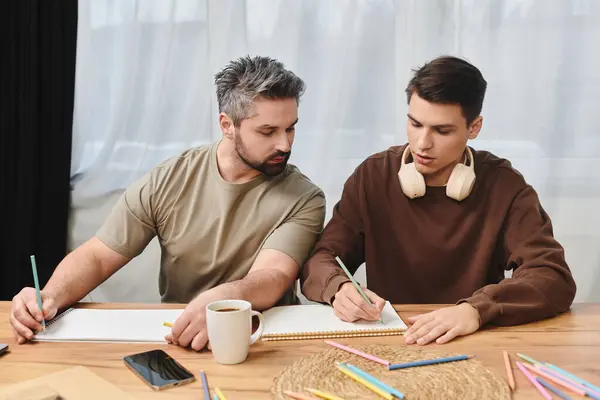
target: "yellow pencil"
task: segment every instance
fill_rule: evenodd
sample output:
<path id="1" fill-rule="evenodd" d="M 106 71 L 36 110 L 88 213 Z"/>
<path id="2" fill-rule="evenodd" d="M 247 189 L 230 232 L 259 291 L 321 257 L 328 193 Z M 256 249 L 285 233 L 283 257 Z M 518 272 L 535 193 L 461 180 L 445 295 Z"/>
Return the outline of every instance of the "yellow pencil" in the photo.
<path id="1" fill-rule="evenodd" d="M 310 388 L 308 388 L 304 389 L 315 395 L 326 400 L 345 400 L 339 397 L 322 391 Z"/>
<path id="2" fill-rule="evenodd" d="M 215 393 L 219 399 L 220 400 L 227 400 L 225 396 L 223 394 L 219 388 L 215 388 Z"/>
<path id="3" fill-rule="evenodd" d="M 393 400 L 392 394 L 377 387 L 356 374 L 348 369 L 340 365 L 335 365 L 339 370 L 359 383 L 366 387 L 377 394 L 381 397 L 387 400 Z"/>
<path id="4" fill-rule="evenodd" d="M 172 323 L 168 322 L 165 321 L 163 324 L 163 325 L 168 327 L 172 327 L 173 325 Z"/>

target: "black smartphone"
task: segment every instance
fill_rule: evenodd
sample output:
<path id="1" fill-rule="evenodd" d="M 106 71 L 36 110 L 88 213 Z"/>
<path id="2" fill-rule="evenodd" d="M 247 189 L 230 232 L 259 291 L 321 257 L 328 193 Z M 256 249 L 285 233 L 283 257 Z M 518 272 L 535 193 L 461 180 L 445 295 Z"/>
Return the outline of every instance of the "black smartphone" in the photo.
<path id="1" fill-rule="evenodd" d="M 155 390 L 162 390 L 192 382 L 195 380 L 194 375 L 165 352 L 162 350 L 153 350 L 127 356 L 123 358 L 125 363 L 134 373 Z"/>
<path id="2" fill-rule="evenodd" d="M 8 344 L 0 344 L 0 355 L 7 351 L 8 349 Z"/>

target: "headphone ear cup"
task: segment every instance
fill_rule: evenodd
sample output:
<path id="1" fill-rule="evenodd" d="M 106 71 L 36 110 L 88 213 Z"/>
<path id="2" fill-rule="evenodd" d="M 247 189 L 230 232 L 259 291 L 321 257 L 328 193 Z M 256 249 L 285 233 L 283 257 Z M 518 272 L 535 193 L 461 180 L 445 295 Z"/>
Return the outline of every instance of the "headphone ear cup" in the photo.
<path id="1" fill-rule="evenodd" d="M 414 163 L 402 165 L 398 173 L 400 183 L 403 193 L 408 197 L 412 199 L 423 196 L 426 191 L 426 187 L 425 183 L 424 178 L 421 173 L 419 173 L 415 167 Z"/>
<path id="2" fill-rule="evenodd" d="M 460 201 L 464 200 L 470 193 L 475 183 L 475 175 L 472 169 L 463 164 L 457 164 L 454 168 L 449 178 L 446 188 L 446 195 L 451 198 Z"/>

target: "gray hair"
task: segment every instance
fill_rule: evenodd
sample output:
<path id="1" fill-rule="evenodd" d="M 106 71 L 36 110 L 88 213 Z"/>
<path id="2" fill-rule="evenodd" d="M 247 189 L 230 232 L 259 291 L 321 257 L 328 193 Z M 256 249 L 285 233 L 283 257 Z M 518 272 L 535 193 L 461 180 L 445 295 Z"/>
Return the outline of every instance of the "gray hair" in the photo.
<path id="1" fill-rule="evenodd" d="M 272 99 L 295 98 L 298 103 L 305 90 L 305 83 L 291 71 L 286 69 L 283 63 L 269 57 L 259 56 L 254 57 L 246 56 L 230 62 L 219 72 L 215 76 L 216 91 L 219 108 L 219 112 L 223 112 L 230 116 L 235 126 L 239 126 L 242 120 L 249 117 L 252 102 L 257 96 Z"/>

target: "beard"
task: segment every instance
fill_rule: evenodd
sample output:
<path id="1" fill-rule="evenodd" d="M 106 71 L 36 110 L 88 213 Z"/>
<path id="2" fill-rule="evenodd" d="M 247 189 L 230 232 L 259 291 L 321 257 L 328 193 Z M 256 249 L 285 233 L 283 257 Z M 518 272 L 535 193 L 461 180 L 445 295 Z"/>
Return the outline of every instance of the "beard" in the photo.
<path id="1" fill-rule="evenodd" d="M 291 152 L 284 152 L 278 151 L 270 155 L 261 161 L 252 161 L 247 155 L 247 151 L 245 146 L 237 134 L 234 141 L 236 151 L 240 159 L 249 167 L 260 172 L 266 176 L 271 177 L 277 176 L 284 171 L 288 162 Z M 276 163 L 268 163 L 272 160 L 283 156 L 283 161 Z"/>

